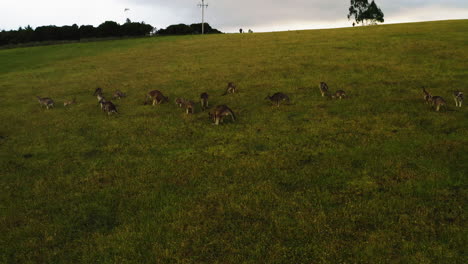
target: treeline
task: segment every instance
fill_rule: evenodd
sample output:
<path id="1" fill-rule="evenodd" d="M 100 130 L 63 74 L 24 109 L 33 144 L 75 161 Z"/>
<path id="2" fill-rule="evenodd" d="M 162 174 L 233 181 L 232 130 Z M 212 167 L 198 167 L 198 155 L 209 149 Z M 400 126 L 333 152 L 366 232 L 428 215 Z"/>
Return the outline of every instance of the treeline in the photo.
<path id="1" fill-rule="evenodd" d="M 5 45 L 13 45 L 33 42 L 54 41 L 75 41 L 83 39 L 98 38 L 126 37 L 129 36 L 144 36 L 154 32 L 154 27 L 148 24 L 135 22 L 132 22 L 127 19 L 126 23 L 121 25 L 113 21 L 107 21 L 96 27 L 89 25 L 85 25 L 79 26 L 75 24 L 71 26 L 64 26 L 60 27 L 56 26 L 41 26 L 34 29 L 29 26 L 16 30 L 6 31 L 4 30 L 0 32 L 0 46 Z"/>
<path id="2" fill-rule="evenodd" d="M 161 29 L 157 31 L 157 34 L 162 36 L 167 35 L 184 35 L 201 34 L 202 32 L 202 25 L 201 23 L 198 23 L 189 25 L 184 24 L 180 24 L 168 26 L 166 29 Z M 213 28 L 207 23 L 205 23 L 204 26 L 204 33 L 207 34 L 219 34 L 223 32 Z"/>
<path id="3" fill-rule="evenodd" d="M 184 35 L 201 34 L 202 30 L 202 23 L 188 25 L 182 24 L 168 26 L 167 28 L 156 31 L 154 27 L 143 22 L 132 22 L 127 19 L 126 23 L 121 25 L 113 21 L 107 21 L 96 27 L 89 25 L 85 25 L 79 26 L 75 24 L 71 26 L 41 26 L 34 29 L 29 26 L 24 28 L 20 27 L 18 30 L 0 31 L 0 46 L 22 44 L 34 42 L 57 41 L 78 41 L 83 39 L 104 38 L 132 37 L 137 36 L 143 36 L 151 34 L 155 34 L 163 36 L 168 35 Z M 218 34 L 223 32 L 213 28 L 206 22 L 204 28 L 205 34 Z"/>

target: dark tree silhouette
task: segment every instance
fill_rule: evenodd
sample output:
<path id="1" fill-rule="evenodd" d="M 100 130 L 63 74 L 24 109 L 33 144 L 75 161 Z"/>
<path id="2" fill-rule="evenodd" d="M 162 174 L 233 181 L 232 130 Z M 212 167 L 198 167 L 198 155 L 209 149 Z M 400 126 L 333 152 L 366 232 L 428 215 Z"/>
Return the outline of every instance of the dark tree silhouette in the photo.
<path id="1" fill-rule="evenodd" d="M 159 35 L 186 35 L 197 34 L 201 34 L 201 27 L 202 27 L 201 23 L 197 23 L 197 24 L 188 25 L 184 24 L 171 25 L 169 26 L 165 29 L 161 29 L 157 31 L 158 36 Z M 216 29 L 214 29 L 207 23 L 205 23 L 205 34 L 210 34 L 223 33 Z"/>
<path id="2" fill-rule="evenodd" d="M 119 24 L 113 21 L 107 21 L 98 26 L 97 31 L 99 37 L 111 37 L 120 36 L 120 28 Z"/>
<path id="3" fill-rule="evenodd" d="M 368 0 L 350 0 L 350 6 L 349 10 L 348 19 L 354 18 L 356 24 L 364 23 L 362 25 L 377 24 L 378 22 L 383 23 L 384 21 L 384 15 L 380 8 L 376 4 L 374 0 L 370 4 Z"/>
<path id="4" fill-rule="evenodd" d="M 54 26 L 40 26 L 42 27 L 37 27 L 35 30 L 35 40 L 38 41 L 58 40 L 60 40 L 60 35 L 58 27 Z"/>
<path id="5" fill-rule="evenodd" d="M 75 24 L 71 26 L 65 26 L 58 28 L 59 30 L 59 40 L 79 40 L 80 38 L 80 34 L 79 27 Z"/>
<path id="6" fill-rule="evenodd" d="M 34 30 L 29 25 L 25 28 L 20 27 L 18 30 L 2 31 L 0 33 L 0 45 L 13 45 L 31 42 L 54 41 L 75 41 L 85 39 L 106 37 L 137 36 L 144 36 L 153 33 L 155 29 L 150 25 L 143 23 L 145 22 L 135 23 L 129 20 L 123 25 L 119 25 L 118 23 L 111 21 L 107 21 L 103 23 L 97 28 L 90 25 L 83 25 L 79 27 L 75 24 L 71 26 L 64 26 L 60 27 L 54 26 L 44 26 L 38 27 Z"/>
<path id="7" fill-rule="evenodd" d="M 364 20 L 371 24 L 383 23 L 384 21 L 384 14 L 381 10 L 376 4 L 375 1 L 372 1 L 368 8 L 364 13 Z"/>
<path id="8" fill-rule="evenodd" d="M 97 34 L 96 29 L 94 26 L 90 25 L 81 25 L 79 29 L 80 39 L 85 39 L 97 37 Z"/>
<path id="9" fill-rule="evenodd" d="M 222 33 L 222 32 L 218 30 L 213 28 L 207 23 L 205 23 L 204 28 L 205 35 L 206 34 L 217 34 Z M 190 26 L 192 30 L 193 34 L 201 34 L 202 30 L 202 23 L 194 23 L 196 24 L 191 24 Z"/>
<path id="10" fill-rule="evenodd" d="M 179 24 L 175 25 L 171 25 L 169 26 L 165 29 L 161 29 L 158 31 L 158 35 L 188 35 L 193 34 L 192 28 L 190 26 L 183 24 Z"/>
<path id="11" fill-rule="evenodd" d="M 144 23 L 144 22 L 139 23 L 135 22 L 131 22 L 128 18 L 126 22 L 126 23 L 121 26 L 121 35 L 124 36 L 139 36 L 146 35 L 150 34 L 153 30 L 153 26 Z"/>

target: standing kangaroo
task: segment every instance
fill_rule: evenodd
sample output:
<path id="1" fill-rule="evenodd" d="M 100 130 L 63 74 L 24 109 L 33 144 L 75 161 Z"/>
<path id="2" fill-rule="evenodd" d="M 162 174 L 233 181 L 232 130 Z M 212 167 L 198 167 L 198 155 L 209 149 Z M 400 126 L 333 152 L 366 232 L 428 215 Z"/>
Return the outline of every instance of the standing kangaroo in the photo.
<path id="1" fill-rule="evenodd" d="M 42 109 L 42 106 L 46 106 L 47 109 L 52 108 L 54 108 L 54 102 L 51 98 L 47 98 L 47 97 L 42 98 L 38 96 L 36 96 L 38 99 L 39 103 Z"/>
<path id="2" fill-rule="evenodd" d="M 101 95 L 103 94 L 98 93 L 96 97 L 97 97 L 98 102 L 101 106 L 101 109 L 103 109 L 103 103 L 107 102 L 107 101 L 104 96 Z"/>
<path id="3" fill-rule="evenodd" d="M 453 94 L 453 97 L 455 101 L 456 105 L 456 107 L 462 107 L 463 99 L 464 101 L 464 96 L 463 92 L 457 91 L 456 90 Z"/>
<path id="4" fill-rule="evenodd" d="M 103 111 L 108 113 L 106 114 L 110 115 L 112 113 L 118 113 L 116 106 L 110 101 L 104 101 L 106 102 L 101 102 L 101 106 Z"/>
<path id="5" fill-rule="evenodd" d="M 231 94 L 236 92 L 237 91 L 237 87 L 236 86 L 233 82 L 229 82 L 226 89 L 224 94 L 221 95 L 224 96 L 228 94 L 228 93 L 232 93 Z"/>
<path id="6" fill-rule="evenodd" d="M 320 82 L 319 87 L 322 97 L 328 96 L 329 94 L 329 90 L 328 85 L 324 82 Z"/>
<path id="7" fill-rule="evenodd" d="M 201 107 L 203 111 L 208 108 L 208 103 L 209 95 L 205 92 L 200 95 L 200 99 Z"/>
<path id="8" fill-rule="evenodd" d="M 427 104 L 431 104 L 432 100 L 432 96 L 429 92 L 428 93 L 424 87 L 422 88 L 424 96 L 423 97 L 426 103 Z"/>

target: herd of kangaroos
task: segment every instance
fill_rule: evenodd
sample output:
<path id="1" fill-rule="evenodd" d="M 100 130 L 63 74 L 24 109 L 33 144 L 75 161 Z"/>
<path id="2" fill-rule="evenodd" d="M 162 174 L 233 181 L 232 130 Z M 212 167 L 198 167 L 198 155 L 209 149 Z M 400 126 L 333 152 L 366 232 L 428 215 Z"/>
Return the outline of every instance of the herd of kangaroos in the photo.
<path id="1" fill-rule="evenodd" d="M 208 113 L 210 119 L 217 125 L 223 122 L 223 118 L 230 116 L 232 121 L 236 121 L 236 117 L 233 111 L 226 105 L 222 104 L 217 106 Z M 94 93 L 102 110 L 109 115 L 113 113 L 118 113 L 116 105 L 104 97 L 102 88 L 97 88 Z M 154 90 L 147 93 L 144 104 L 146 105 L 151 104 L 154 106 L 170 101 L 168 97 L 158 90 Z M 442 106 L 446 107 L 446 101 L 440 96 L 432 96 L 424 87 L 423 90 L 425 103 L 431 105 L 438 112 Z M 326 97 L 334 99 L 342 99 L 347 97 L 346 92 L 342 90 L 339 90 L 334 93 L 331 93 L 328 86 L 325 82 L 320 82 L 319 87 L 322 97 Z M 175 101 L 176 105 L 185 109 L 186 114 L 195 114 L 195 102 L 181 98 L 177 98 Z M 289 97 L 285 94 L 281 92 L 277 92 L 271 96 L 268 95 L 265 99 L 269 100 L 278 107 L 284 102 L 289 102 Z M 54 107 L 54 101 L 50 98 L 37 96 L 41 107 L 44 106 L 48 109 Z M 200 95 L 200 102 L 202 111 L 208 109 L 209 104 L 208 103 L 209 97 L 208 93 L 205 92 Z M 453 92 L 453 97 L 455 101 L 456 107 L 462 107 L 462 103 L 464 99 L 464 94 L 460 91 Z M 237 89 L 236 84 L 229 82 L 223 95 L 232 94 L 236 93 Z M 118 90 L 113 94 L 113 99 L 121 99 L 127 95 Z M 64 102 L 64 106 L 66 107 L 76 103 L 75 99 Z"/>

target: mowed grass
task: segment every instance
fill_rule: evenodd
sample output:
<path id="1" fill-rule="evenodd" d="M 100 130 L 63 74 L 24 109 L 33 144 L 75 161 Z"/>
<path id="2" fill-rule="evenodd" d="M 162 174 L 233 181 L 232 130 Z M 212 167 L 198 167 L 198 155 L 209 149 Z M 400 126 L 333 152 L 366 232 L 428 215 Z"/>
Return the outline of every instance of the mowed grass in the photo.
<path id="1" fill-rule="evenodd" d="M 7 263 L 466 263 L 467 228 L 466 221 L 468 158 L 468 109 L 455 107 L 451 95 L 453 90 L 468 91 L 468 20 L 339 29 L 259 34 L 165 37 L 0 50 L 0 262 Z M 177 96 L 197 101 L 201 92 L 210 93 L 210 105 L 226 104 L 237 114 L 238 122 L 214 126 L 198 106 L 196 114 L 187 115 L 173 103 Z M 120 115 L 108 116 L 102 112 L 92 94 L 98 85 L 109 98 L 117 88 L 127 93 L 127 98 L 116 101 Z M 434 95 L 444 96 L 449 106 L 446 110 L 435 112 L 424 104 L 421 89 L 424 85 Z M 343 89 L 349 94 L 349 100 L 335 101 L 321 98 L 318 87 L 320 81 L 326 81 L 332 90 Z M 156 88 L 170 97 L 170 103 L 154 107 L 142 105 L 146 92 Z M 263 98 L 279 91 L 289 94 L 292 104 L 274 108 Z M 57 103 L 54 110 L 41 109 L 35 95 L 52 97 Z M 221 97 L 228 80 L 236 83 L 240 93 Z M 79 103 L 66 109 L 62 102 L 74 97 Z"/>

